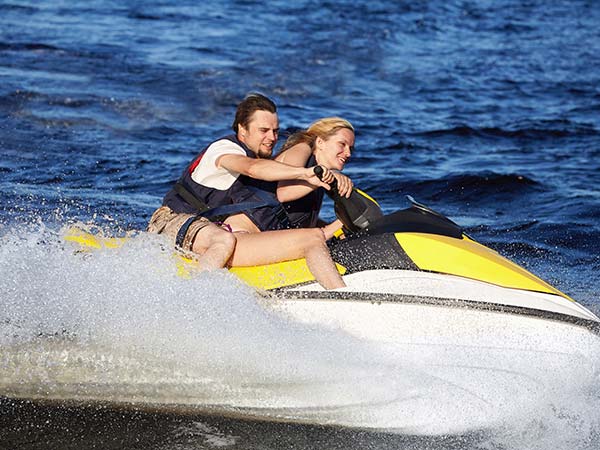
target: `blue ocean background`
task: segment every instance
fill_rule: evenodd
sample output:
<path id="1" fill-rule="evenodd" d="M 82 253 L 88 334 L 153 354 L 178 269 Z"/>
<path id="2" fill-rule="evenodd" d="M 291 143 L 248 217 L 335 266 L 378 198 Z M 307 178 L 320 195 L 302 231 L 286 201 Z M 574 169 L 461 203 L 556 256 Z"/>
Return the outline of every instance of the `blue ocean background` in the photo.
<path id="1" fill-rule="evenodd" d="M 600 3 L 592 0 L 543 0 L 297 1 L 88 0 L 84 2 L 0 0 L 0 235 L 2 239 L 0 282 L 4 286 L 2 302 L 17 302 L 34 291 L 66 304 L 85 287 L 84 281 L 59 278 L 70 267 L 52 267 L 53 254 L 41 263 L 32 248 L 54 240 L 65 226 L 82 222 L 115 236 L 142 229 L 183 166 L 209 141 L 228 133 L 236 105 L 249 91 L 260 91 L 277 101 L 282 131 L 280 145 L 288 132 L 325 116 L 343 116 L 356 127 L 356 149 L 345 172 L 388 213 L 407 206 L 406 194 L 455 220 L 475 238 L 526 267 L 598 314 L 600 305 Z M 77 434 L 78 448 L 97 445 L 96 436 L 120 435 L 111 448 L 136 448 L 147 438 L 146 448 L 450 448 L 597 448 L 600 440 L 596 422 L 588 423 L 584 412 L 578 419 L 589 431 L 577 427 L 568 444 L 546 434 L 551 425 L 541 419 L 524 443 L 515 438 L 457 440 L 440 437 L 427 440 L 360 434 L 350 437 L 321 430 L 306 432 L 280 426 L 211 419 L 204 428 L 189 429 L 184 436 L 202 435 L 200 441 L 187 441 L 172 430 L 186 418 L 154 418 L 86 412 L 30 410 L 30 406 L 1 403 L 4 429 L 13 439 L 25 429 L 20 448 L 44 448 L 39 433 L 57 440 L 56 448 L 71 448 L 74 427 L 86 428 L 95 418 L 96 435 Z M 52 295 L 43 290 L 49 277 L 57 280 Z M 229 441 L 215 427 L 246 438 Z M 138 292 L 143 281 L 131 277 L 132 291 Z M 322 215 L 333 218 L 332 205 L 327 204 Z M 212 283 L 217 290 L 227 282 L 216 279 Z M 16 252 L 24 255 L 16 270 Z"/>

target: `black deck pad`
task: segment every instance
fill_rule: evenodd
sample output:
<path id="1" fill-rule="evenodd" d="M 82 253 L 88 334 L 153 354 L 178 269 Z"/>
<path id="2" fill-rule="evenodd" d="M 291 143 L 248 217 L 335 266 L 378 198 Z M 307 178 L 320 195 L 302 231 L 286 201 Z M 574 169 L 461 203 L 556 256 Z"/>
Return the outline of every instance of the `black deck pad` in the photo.
<path id="1" fill-rule="evenodd" d="M 330 245 L 331 252 L 333 260 L 347 268 L 347 273 L 351 273 L 365 270 L 390 269 L 419 270 L 401 247 L 393 233 L 384 233 L 386 234 L 372 235 L 366 234 L 354 236 L 345 240 L 335 241 Z"/>

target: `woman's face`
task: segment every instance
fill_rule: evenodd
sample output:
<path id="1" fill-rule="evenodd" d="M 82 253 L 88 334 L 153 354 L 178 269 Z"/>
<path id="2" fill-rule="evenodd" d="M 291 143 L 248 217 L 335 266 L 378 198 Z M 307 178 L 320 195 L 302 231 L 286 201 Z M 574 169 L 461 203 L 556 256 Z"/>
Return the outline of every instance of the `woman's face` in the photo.
<path id="1" fill-rule="evenodd" d="M 315 156 L 318 164 L 323 165 L 329 169 L 342 170 L 350 157 L 354 146 L 355 137 L 353 131 L 346 128 L 342 128 L 325 140 L 317 136 L 316 143 Z"/>

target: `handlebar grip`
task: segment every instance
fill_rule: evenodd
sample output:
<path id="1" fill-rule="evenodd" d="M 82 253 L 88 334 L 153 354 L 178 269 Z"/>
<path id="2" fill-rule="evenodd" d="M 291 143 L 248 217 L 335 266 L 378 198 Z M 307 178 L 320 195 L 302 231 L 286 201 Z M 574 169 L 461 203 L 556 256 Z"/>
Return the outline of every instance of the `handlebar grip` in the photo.
<path id="1" fill-rule="evenodd" d="M 337 183 L 337 179 L 333 178 L 335 179 L 330 183 L 329 184 L 331 188 L 330 193 L 334 199 L 335 201 L 335 198 L 339 197 L 338 187 Z M 314 172 L 317 177 L 321 180 L 324 172 L 323 167 L 319 165 L 316 165 L 313 169 Z"/>

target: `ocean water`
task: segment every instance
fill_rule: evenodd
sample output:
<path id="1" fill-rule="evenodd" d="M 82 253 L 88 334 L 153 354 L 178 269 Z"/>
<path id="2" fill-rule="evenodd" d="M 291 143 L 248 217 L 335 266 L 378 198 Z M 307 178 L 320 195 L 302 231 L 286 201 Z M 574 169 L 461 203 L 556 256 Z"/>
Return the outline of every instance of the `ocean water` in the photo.
<path id="1" fill-rule="evenodd" d="M 87 356 L 120 365 L 119 355 L 151 354 L 155 360 L 127 369 L 169 377 L 174 364 L 182 374 L 193 373 L 221 381 L 229 389 L 250 375 L 262 380 L 330 379 L 342 371 L 353 381 L 381 375 L 388 360 L 365 360 L 355 355 L 372 350 L 324 329 L 306 329 L 270 315 L 256 303 L 251 291 L 224 271 L 209 272 L 189 281 L 164 270 L 166 257 L 156 237 L 138 235 L 126 249 L 89 258 L 74 253 L 61 239 L 64 230 L 75 223 L 116 237 L 143 228 L 172 181 L 203 145 L 228 132 L 236 104 L 250 90 L 270 95 L 278 105 L 283 134 L 323 116 L 338 115 L 349 119 L 357 129 L 356 150 L 345 172 L 389 213 L 406 206 L 406 194 L 449 216 L 475 238 L 536 273 L 599 315 L 600 309 L 600 3 L 590 0 L 404 1 L 334 2 L 303 0 L 295 2 L 130 0 L 125 2 L 92 0 L 84 2 L 0 0 L 0 344 L 48 355 L 42 366 L 48 370 L 73 332 L 103 350 Z M 568 398 L 550 398 L 496 429 L 481 431 L 453 416 L 423 437 L 260 422 L 213 415 L 179 415 L 75 405 L 58 406 L 0 399 L 0 448 L 229 449 L 339 448 L 466 449 L 594 449 L 600 447 L 599 387 L 571 379 Z M 413 376 L 414 367 L 403 367 L 402 376 Z M 24 372 L 23 377 L 38 382 L 37 374 Z M 322 215 L 334 217 L 329 203 Z"/>

